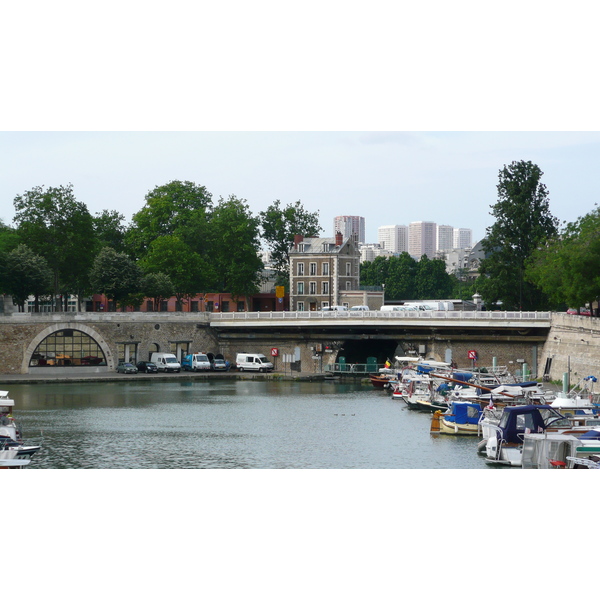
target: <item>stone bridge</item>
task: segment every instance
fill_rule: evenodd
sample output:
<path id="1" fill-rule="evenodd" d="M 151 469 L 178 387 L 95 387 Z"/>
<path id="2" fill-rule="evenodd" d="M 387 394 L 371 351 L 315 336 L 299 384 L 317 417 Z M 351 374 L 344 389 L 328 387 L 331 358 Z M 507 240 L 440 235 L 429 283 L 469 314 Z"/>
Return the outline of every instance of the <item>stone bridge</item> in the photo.
<path id="1" fill-rule="evenodd" d="M 593 318 L 546 312 L 433 311 L 420 313 L 360 312 L 285 312 L 214 313 L 147 313 L 137 312 L 115 313 L 18 313 L 0 318 L 0 373 L 26 373 L 33 369 L 87 372 L 113 371 L 120 360 L 133 361 L 148 360 L 153 351 L 172 352 L 179 356 L 189 352 L 221 353 L 233 362 L 238 351 L 259 352 L 269 356 L 274 348 L 278 355 L 274 360 L 276 371 L 288 368 L 305 371 L 321 371 L 344 355 L 346 362 L 364 363 L 368 357 L 375 357 L 379 363 L 400 354 L 414 354 L 449 362 L 453 359 L 462 369 L 473 366 L 468 353 L 475 350 L 479 366 L 490 366 L 495 358 L 499 365 L 512 365 L 516 371 L 524 361 L 535 375 L 547 374 L 551 379 L 560 379 L 569 367 L 574 375 L 600 375 L 600 327 Z"/>

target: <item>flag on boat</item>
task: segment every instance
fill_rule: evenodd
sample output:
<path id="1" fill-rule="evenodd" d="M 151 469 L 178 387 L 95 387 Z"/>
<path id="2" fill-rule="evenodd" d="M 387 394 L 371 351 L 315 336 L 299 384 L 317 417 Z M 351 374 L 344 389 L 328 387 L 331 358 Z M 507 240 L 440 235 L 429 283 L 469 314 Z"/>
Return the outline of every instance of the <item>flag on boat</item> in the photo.
<path id="1" fill-rule="evenodd" d="M 494 407 L 493 401 L 491 396 L 490 399 L 490 400 L 487 408 L 491 410 L 495 408 Z"/>
<path id="2" fill-rule="evenodd" d="M 390 359 L 386 360 L 385 364 L 385 368 L 390 368 L 391 366 L 391 364 L 389 360 Z"/>

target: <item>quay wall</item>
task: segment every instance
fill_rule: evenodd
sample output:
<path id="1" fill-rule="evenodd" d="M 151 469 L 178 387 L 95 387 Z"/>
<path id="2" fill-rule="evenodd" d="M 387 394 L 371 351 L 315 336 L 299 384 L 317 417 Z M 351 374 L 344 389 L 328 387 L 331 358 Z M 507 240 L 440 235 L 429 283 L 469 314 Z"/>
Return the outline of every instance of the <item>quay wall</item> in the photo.
<path id="1" fill-rule="evenodd" d="M 543 374 L 547 364 L 550 364 L 549 376 L 551 380 L 561 381 L 564 374 L 568 374 L 572 386 L 579 380 L 590 375 L 600 378 L 600 318 L 572 315 L 564 313 L 553 313 L 551 327 L 541 353 L 539 363 L 540 374 Z"/>
<path id="2" fill-rule="evenodd" d="M 211 313 L 81 313 L 21 314 L 0 317 L 0 374 L 26 374 L 30 371 L 29 361 L 36 347 L 45 337 L 61 329 L 78 329 L 91 336 L 101 346 L 108 363 L 103 367 L 73 367 L 78 372 L 114 371 L 125 346 L 136 347 L 137 360 L 148 360 L 152 350 L 169 351 L 175 346 L 193 351 L 220 353 L 233 362 L 238 351 L 257 352 L 270 356 L 272 348 L 277 348 L 279 356 L 272 358 L 277 371 L 322 372 L 335 363 L 339 355 L 352 344 L 360 346 L 364 341 L 358 328 L 350 336 L 350 327 L 340 331 L 339 335 L 319 334 L 320 328 L 317 324 L 284 333 L 276 333 L 268 326 L 258 333 L 226 332 L 210 326 Z M 445 335 L 441 327 L 427 334 L 384 334 L 369 337 L 379 343 L 387 341 L 391 356 L 425 348 L 425 357 L 445 361 L 450 353 L 459 368 L 468 368 L 473 364 L 468 358 L 468 351 L 477 350 L 479 366 L 490 366 L 495 357 L 498 365 L 507 365 L 513 373 L 526 362 L 533 376 L 541 377 L 546 372 L 550 380 L 561 380 L 564 373 L 570 372 L 572 381 L 588 375 L 600 376 L 600 319 L 553 312 L 549 333 L 530 340 L 514 335 L 501 338 L 480 336 L 474 341 L 464 337 Z M 323 347 L 323 352 L 316 353 L 318 343 Z M 65 368 L 55 367 L 63 372 Z"/>

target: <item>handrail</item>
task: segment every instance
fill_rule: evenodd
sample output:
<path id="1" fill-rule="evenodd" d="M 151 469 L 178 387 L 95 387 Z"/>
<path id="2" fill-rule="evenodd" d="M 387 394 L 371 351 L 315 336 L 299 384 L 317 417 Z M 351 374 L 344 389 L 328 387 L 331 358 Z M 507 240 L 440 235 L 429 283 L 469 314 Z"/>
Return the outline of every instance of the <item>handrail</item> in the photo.
<path id="1" fill-rule="evenodd" d="M 401 311 L 285 311 L 268 312 L 247 312 L 211 313 L 210 321 L 249 320 L 351 320 L 362 321 L 371 319 L 384 320 L 444 319 L 449 320 L 455 319 L 462 320 L 520 320 L 551 321 L 551 312 L 517 311 Z"/>

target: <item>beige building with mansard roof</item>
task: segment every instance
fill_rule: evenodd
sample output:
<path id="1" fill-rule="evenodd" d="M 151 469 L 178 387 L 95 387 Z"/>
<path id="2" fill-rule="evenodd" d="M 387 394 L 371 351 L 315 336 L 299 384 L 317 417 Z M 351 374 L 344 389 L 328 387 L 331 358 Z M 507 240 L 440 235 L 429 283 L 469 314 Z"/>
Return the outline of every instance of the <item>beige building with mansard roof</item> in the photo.
<path id="1" fill-rule="evenodd" d="M 331 306 L 344 305 L 350 308 L 356 305 L 367 305 L 366 294 L 359 290 L 360 255 L 357 236 L 344 237 L 340 232 L 333 237 L 316 237 L 304 238 L 298 235 L 290 252 L 290 311 L 315 311 Z"/>

